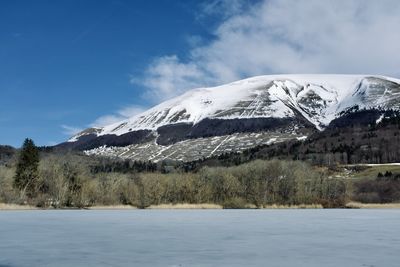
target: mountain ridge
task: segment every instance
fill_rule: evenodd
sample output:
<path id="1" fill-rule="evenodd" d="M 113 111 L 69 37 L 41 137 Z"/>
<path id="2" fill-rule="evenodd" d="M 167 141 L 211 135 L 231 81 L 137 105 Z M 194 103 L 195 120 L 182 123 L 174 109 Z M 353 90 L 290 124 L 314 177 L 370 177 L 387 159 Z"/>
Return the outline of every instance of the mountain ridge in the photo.
<path id="1" fill-rule="evenodd" d="M 314 131 L 322 131 L 336 118 L 343 112 L 355 106 L 362 108 L 400 109 L 400 80 L 393 78 L 377 75 L 344 75 L 332 74 L 316 75 L 292 74 L 290 75 L 274 75 L 258 76 L 215 87 L 193 89 L 175 98 L 166 101 L 136 116 L 120 122 L 100 128 L 87 129 L 67 141 L 62 146 L 67 147 L 76 146 L 84 140 L 88 145 L 81 146 L 81 150 L 116 147 L 126 147 L 146 143 L 150 146 L 162 146 L 156 151 L 164 151 L 166 146 L 170 146 L 176 143 L 191 139 L 208 138 L 220 136 L 229 136 L 233 134 L 238 134 L 245 138 L 248 144 L 253 140 L 247 140 L 244 133 L 267 133 L 277 140 L 285 141 L 275 137 L 280 135 L 286 138 L 301 138 L 308 135 Z M 266 137 L 265 142 L 270 142 Z M 115 140 L 125 140 L 120 142 Z"/>
<path id="2" fill-rule="evenodd" d="M 340 102 L 351 93 L 350 89 L 355 89 L 360 87 L 364 79 L 369 78 L 381 79 L 400 84 L 400 80 L 384 76 L 374 75 L 351 75 L 329 74 L 310 75 L 298 74 L 290 75 L 269 75 L 252 77 L 220 86 L 204 88 L 199 88 L 193 89 L 179 96 L 163 102 L 148 110 L 131 118 L 103 127 L 93 128 L 93 132 L 99 135 L 111 134 L 120 135 L 133 130 L 154 130 L 163 125 L 181 122 L 197 124 L 196 123 L 207 117 L 212 117 L 228 119 L 233 118 L 265 117 L 269 115 L 273 117 L 284 117 L 285 114 L 276 109 L 274 113 L 266 114 L 248 114 L 244 113 L 236 116 L 225 113 L 218 110 L 221 106 L 219 98 L 223 97 L 225 107 L 238 108 L 234 106 L 240 98 L 248 99 L 249 95 L 261 87 L 266 86 L 271 82 L 276 83 L 268 89 L 271 91 L 288 88 L 290 89 L 295 88 L 296 84 L 300 87 L 305 84 L 309 84 L 308 88 L 310 92 L 320 88 L 309 88 L 315 85 L 322 85 L 321 88 L 326 90 L 327 98 L 323 99 Z M 279 98 L 288 105 L 296 106 L 296 103 L 290 102 L 291 99 L 282 99 L 283 95 L 279 92 L 274 92 L 274 98 Z M 234 97 L 227 98 L 228 93 L 225 91 L 233 89 Z M 195 101 L 202 102 L 207 110 L 200 112 L 198 108 L 203 106 Z M 81 136 L 85 132 L 81 132 L 69 140 L 75 141 L 77 137 Z M 193 103 L 197 104 L 196 109 L 188 110 Z M 330 117 L 329 121 L 325 120 L 326 125 L 334 118 Z M 348 103 L 343 108 L 350 107 L 352 103 Z M 222 95 L 218 93 L 221 89 L 225 90 Z M 291 97 L 293 92 L 285 92 Z M 331 97 L 336 93 L 335 99 Z M 341 90 L 333 91 L 332 88 Z M 210 96 L 206 93 L 214 93 Z M 343 88 L 348 89 L 342 92 Z M 209 105 L 218 102 L 216 105 Z M 178 103 L 187 101 L 187 103 Z M 297 110 L 301 111 L 301 107 Z M 297 95 L 302 92 L 297 92 Z"/>

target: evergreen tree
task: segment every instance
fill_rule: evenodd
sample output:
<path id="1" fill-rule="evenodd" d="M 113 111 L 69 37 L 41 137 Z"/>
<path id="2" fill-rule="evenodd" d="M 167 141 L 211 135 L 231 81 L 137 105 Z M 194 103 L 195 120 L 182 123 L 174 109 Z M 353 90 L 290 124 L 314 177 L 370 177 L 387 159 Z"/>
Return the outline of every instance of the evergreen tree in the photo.
<path id="1" fill-rule="evenodd" d="M 39 152 L 33 141 L 33 140 L 26 138 L 21 149 L 17 164 L 16 174 L 14 180 L 14 187 L 18 189 L 28 197 L 32 197 L 35 195 L 38 179 Z"/>

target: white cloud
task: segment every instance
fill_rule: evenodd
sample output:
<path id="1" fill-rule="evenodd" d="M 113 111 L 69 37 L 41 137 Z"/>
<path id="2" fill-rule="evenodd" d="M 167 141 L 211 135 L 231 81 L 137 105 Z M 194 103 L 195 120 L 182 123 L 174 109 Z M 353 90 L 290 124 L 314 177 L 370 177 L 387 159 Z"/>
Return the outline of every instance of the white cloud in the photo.
<path id="1" fill-rule="evenodd" d="M 119 121 L 122 121 L 124 118 L 118 115 L 105 115 L 98 118 L 92 123 L 88 126 L 93 127 L 101 127 L 115 123 Z"/>
<path id="2" fill-rule="evenodd" d="M 216 85 L 255 75 L 282 73 L 353 73 L 380 74 L 400 77 L 400 55 L 399 51 L 400 37 L 400 1 L 394 0 L 377 1 L 373 0 L 282 0 L 278 1 L 268 0 L 258 2 L 252 6 L 242 5 L 236 0 L 233 8 L 226 5 L 226 1 L 216 0 L 204 8 L 203 14 L 212 13 L 211 5 L 216 5 L 220 8 L 226 7 L 228 16 L 220 16 L 224 19 L 212 33 L 216 37 L 207 43 L 200 43 L 189 51 L 190 56 L 182 60 L 175 55 L 170 55 L 158 58 L 147 68 L 143 79 L 131 81 L 139 82 L 148 88 L 146 95 L 160 101 L 196 87 Z M 242 12 L 237 12 L 239 6 Z"/>
<path id="3" fill-rule="evenodd" d="M 91 122 L 90 127 L 101 127 L 109 125 L 137 115 L 145 111 L 146 109 L 145 107 L 134 105 L 135 106 L 131 106 L 123 108 L 119 110 L 114 114 L 109 115 L 105 115 L 98 118 L 92 123 Z"/>
<path id="4" fill-rule="evenodd" d="M 61 125 L 62 130 L 63 134 L 70 136 L 71 136 L 75 135 L 83 130 L 82 128 L 71 126 L 65 125 Z"/>
<path id="5" fill-rule="evenodd" d="M 197 64 L 190 62 L 186 63 L 182 63 L 176 55 L 171 56 L 166 56 L 156 59 L 146 70 L 144 79 L 140 80 L 134 79 L 131 80 L 132 83 L 141 83 L 146 87 L 151 89 L 143 95 L 149 99 L 161 100 L 169 98 L 181 93 L 188 89 L 198 87 L 203 83 L 207 78 Z"/>

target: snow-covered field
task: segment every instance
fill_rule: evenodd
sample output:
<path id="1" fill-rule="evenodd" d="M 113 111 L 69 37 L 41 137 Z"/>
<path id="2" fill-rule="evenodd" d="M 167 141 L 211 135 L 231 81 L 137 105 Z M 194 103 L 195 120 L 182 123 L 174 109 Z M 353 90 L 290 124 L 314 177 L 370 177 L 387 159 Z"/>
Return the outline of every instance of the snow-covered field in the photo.
<path id="1" fill-rule="evenodd" d="M 206 138 L 190 139 L 173 144 L 169 146 L 162 146 L 155 143 L 151 142 L 123 147 L 100 147 L 95 149 L 84 151 L 88 155 L 94 155 L 110 157 L 128 158 L 138 160 L 146 161 L 150 160 L 156 162 L 166 159 L 181 161 L 191 161 L 231 152 L 239 152 L 258 145 L 269 144 L 297 138 L 301 140 L 304 136 L 293 133 L 282 134 L 280 133 L 264 133 L 238 133 L 231 135 L 219 136 Z"/>

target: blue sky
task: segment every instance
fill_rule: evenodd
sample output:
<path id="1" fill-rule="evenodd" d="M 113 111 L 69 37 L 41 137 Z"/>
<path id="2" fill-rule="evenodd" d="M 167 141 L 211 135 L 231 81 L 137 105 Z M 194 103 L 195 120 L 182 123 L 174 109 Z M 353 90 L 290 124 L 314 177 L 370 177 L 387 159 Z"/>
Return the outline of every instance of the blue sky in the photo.
<path id="1" fill-rule="evenodd" d="M 44 145 L 64 141 L 68 136 L 62 133 L 69 131 L 61 126 L 85 127 L 99 117 L 130 105 L 146 106 L 154 104 L 151 100 L 140 97 L 143 91 L 142 86 L 130 83 L 131 78 L 142 73 L 142 69 L 154 58 L 168 53 L 184 51 L 188 45 L 188 37 L 193 34 L 206 35 L 206 25 L 202 22 L 196 21 L 194 12 L 198 6 L 197 1 L 83 1 L 79 0 L 57 1 L 10 1 L 0 1 L 0 143 L 18 146 L 25 137 L 31 137 L 39 144 Z"/>
<path id="2" fill-rule="evenodd" d="M 215 85 L 254 75 L 282 73 L 369 73 L 400 77 L 400 54 L 398 48 L 400 41 L 400 1 L 392 0 L 375 1 L 371 0 L 335 1 L 305 0 L 294 1 L 242 0 L 211 0 L 207 1 L 187 0 L 129 1 L 73 0 L 43 1 L 2 0 L 0 4 L 0 144 L 19 146 L 25 137 L 33 138 L 38 145 L 50 145 L 64 141 L 76 131 L 92 126 L 100 126 L 132 116 L 162 101 L 195 87 Z"/>

